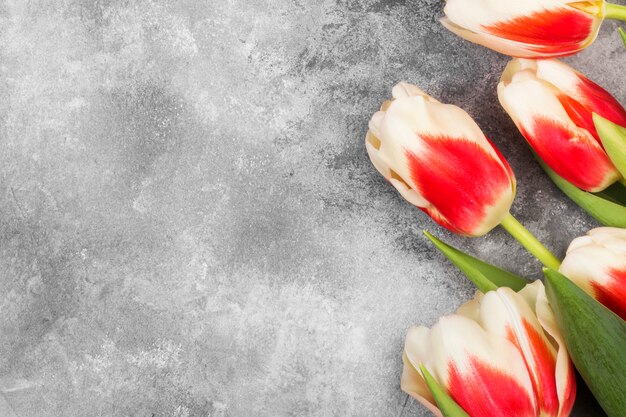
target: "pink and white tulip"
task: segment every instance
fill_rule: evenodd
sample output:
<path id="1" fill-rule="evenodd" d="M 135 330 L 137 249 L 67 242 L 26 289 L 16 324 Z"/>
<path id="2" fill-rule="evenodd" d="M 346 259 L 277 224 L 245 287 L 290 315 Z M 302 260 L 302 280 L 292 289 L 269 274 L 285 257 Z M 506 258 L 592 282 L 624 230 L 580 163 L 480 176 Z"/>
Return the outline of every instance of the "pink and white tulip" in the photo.
<path id="1" fill-rule="evenodd" d="M 604 1 L 536 0 L 447 0 L 444 11 L 447 17 L 442 20 L 442 24 L 451 31 L 465 39 L 513 57 L 528 58 L 547 58 L 571 55 L 589 46 L 596 38 L 605 13 L 606 6 Z"/>
<path id="2" fill-rule="evenodd" d="M 380 111 L 373 115 L 366 138 L 366 148 L 373 165 L 398 191 L 405 199 L 428 214 L 438 223 L 456 233 L 471 236 L 483 235 L 499 224 L 508 213 L 515 195 L 515 178 L 509 165 L 468 114 L 457 106 L 441 103 L 410 84 L 400 83 L 393 88 L 393 100 L 385 102 Z"/>
<path id="3" fill-rule="evenodd" d="M 592 192 L 601 191 L 621 178 L 621 175 L 615 167 L 604 150 L 593 121 L 592 114 L 596 113 L 616 124 L 626 127 L 626 110 L 606 91 L 581 74 L 565 64 L 556 60 L 535 60 L 514 59 L 507 66 L 498 87 L 498 95 L 500 102 L 535 152 L 550 168 L 567 181 L 584 190 Z"/>
<path id="4" fill-rule="evenodd" d="M 408 332 L 403 356 L 404 368 L 401 383 L 402 389 L 422 403 L 437 415 L 442 416 L 419 370 L 420 365 L 424 365 L 437 381 L 471 417 L 548 417 L 565 417 L 570 414 L 575 397 L 576 388 L 574 371 L 554 316 L 545 295 L 545 289 L 539 280 L 517 293 L 506 287 L 484 294 L 478 293 L 476 298 L 460 308 L 457 314 L 443 317 L 430 329 L 423 327 L 413 327 Z"/>
<path id="5" fill-rule="evenodd" d="M 606 227 L 592 229 L 587 235 L 574 239 L 570 245 L 560 268 L 560 272 L 569 278 L 581 288 L 626 321 L 626 229 Z"/>

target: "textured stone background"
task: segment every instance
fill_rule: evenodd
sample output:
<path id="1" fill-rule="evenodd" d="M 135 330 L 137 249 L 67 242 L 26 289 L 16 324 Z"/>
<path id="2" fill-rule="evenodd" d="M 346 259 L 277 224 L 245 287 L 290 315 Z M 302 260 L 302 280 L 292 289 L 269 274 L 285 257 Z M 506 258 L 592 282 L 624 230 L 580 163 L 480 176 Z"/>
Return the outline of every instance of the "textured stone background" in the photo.
<path id="1" fill-rule="evenodd" d="M 559 255 L 571 239 L 597 224 L 566 199 L 545 178 L 497 102 L 494 88 L 506 59 L 456 38 L 438 25 L 442 4 L 439 0 L 400 1 L 202 0 L 155 1 L 5 0 L 0 7 L 0 126 L 0 416 L 426 416 L 427 412 L 398 389 L 404 331 L 413 323 L 430 324 L 473 295 L 472 286 L 428 244 L 420 231 L 426 227 L 456 245 L 528 277 L 538 277 L 540 266 L 500 229 L 483 239 L 463 239 L 446 233 L 400 198 L 371 167 L 362 144 L 368 120 L 399 79 L 416 83 L 436 97 L 466 108 L 508 157 L 520 182 L 514 213 Z M 595 46 L 570 61 L 625 101 L 624 52 L 612 23 L 606 23 Z"/>

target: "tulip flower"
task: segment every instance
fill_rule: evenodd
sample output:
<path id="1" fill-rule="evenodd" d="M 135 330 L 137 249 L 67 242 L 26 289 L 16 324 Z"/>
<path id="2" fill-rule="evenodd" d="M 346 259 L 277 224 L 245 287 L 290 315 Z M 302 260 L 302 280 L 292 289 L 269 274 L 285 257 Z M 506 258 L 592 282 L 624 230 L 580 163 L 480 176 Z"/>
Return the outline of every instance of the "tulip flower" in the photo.
<path id="1" fill-rule="evenodd" d="M 523 58 L 547 58 L 571 55 L 589 46 L 596 38 L 603 19 L 608 18 L 626 20 L 626 7 L 608 3 L 602 0 L 581 1 L 561 0 L 447 0 L 444 12 L 446 16 L 442 21 L 443 25 L 451 31 L 467 40 L 484 46 L 509 56 Z"/>
<path id="2" fill-rule="evenodd" d="M 535 416 L 567 417 L 572 410 L 576 388 L 574 371 L 553 313 L 548 304 L 543 285 L 539 280 L 526 286 L 518 293 L 508 288 L 501 288 L 483 294 L 479 292 L 474 300 L 461 307 L 456 314 L 443 317 L 430 329 L 423 327 L 412 327 L 407 334 L 403 357 L 404 367 L 401 383 L 402 389 L 419 401 L 437 415 L 442 416 L 419 368 L 424 367 L 435 380 L 470 417 Z"/>
<path id="3" fill-rule="evenodd" d="M 516 189 L 515 177 L 508 163 L 466 112 L 454 105 L 444 104 L 429 96 L 414 85 L 400 83 L 393 88 L 393 99 L 384 103 L 379 111 L 371 118 L 366 139 L 366 148 L 373 165 L 407 201 L 424 211 L 439 224 L 456 233 L 467 236 L 482 236 L 499 224 L 504 227 L 548 267 L 557 268 L 560 262 L 518 222 L 509 213 Z"/>
<path id="4" fill-rule="evenodd" d="M 515 195 L 515 178 L 508 163 L 485 136 L 477 125 L 467 113 L 454 105 L 442 104 L 412 85 L 400 83 L 393 90 L 393 101 L 384 103 L 381 110 L 372 117 L 366 139 L 366 149 L 374 166 L 398 191 L 405 199 L 430 215 L 436 222 L 454 232 L 470 236 L 481 236 L 500 224 L 509 211 Z"/>
<path id="5" fill-rule="evenodd" d="M 603 147 L 593 120 L 593 112 L 620 126 L 626 127 L 626 110 L 605 90 L 568 66 L 556 60 L 535 60 L 514 59 L 507 66 L 498 87 L 498 96 L 501 104 L 513 120 L 536 154 L 548 167 L 568 182 L 585 191 L 596 192 L 603 190 L 617 181 L 623 181 L 623 177 L 614 165 Z"/>
<path id="6" fill-rule="evenodd" d="M 571 243 L 559 271 L 586 292 L 626 321 L 626 229 L 603 227 L 591 230 L 584 236 L 574 239 Z"/>

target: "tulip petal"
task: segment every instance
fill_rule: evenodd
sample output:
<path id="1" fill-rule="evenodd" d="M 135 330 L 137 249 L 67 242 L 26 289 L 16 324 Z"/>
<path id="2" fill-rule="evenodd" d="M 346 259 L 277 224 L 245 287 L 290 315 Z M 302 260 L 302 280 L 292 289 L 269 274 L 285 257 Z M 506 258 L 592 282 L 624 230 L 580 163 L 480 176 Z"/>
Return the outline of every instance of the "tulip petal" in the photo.
<path id="1" fill-rule="evenodd" d="M 599 228 L 591 231 L 588 236 L 584 236 L 576 239 L 571 243 L 566 256 L 559 270 L 581 288 L 626 321 L 626 230 L 614 228 Z"/>
<path id="2" fill-rule="evenodd" d="M 591 121 L 591 113 L 596 113 L 614 123 L 626 127 L 626 111 L 614 97 L 601 87 L 567 65 L 557 60 L 542 60 L 540 61 L 534 61 L 536 66 L 537 77 L 549 83 L 558 89 L 562 95 L 569 97 L 570 100 L 578 103 L 585 108 L 586 112 L 585 118 Z M 593 133 L 595 129 L 587 129 Z"/>
<path id="3" fill-rule="evenodd" d="M 502 217 L 501 213 L 508 211 L 514 195 L 513 187 L 508 172 L 499 158 L 495 158 L 474 142 L 461 138 L 420 135 L 422 150 L 418 153 L 407 150 L 406 154 L 411 180 L 422 196 L 434 206 L 423 209 L 440 224 L 458 233 L 472 235 L 479 235 L 487 232 L 500 223 Z"/>
<path id="4" fill-rule="evenodd" d="M 586 47 L 595 39 L 602 19 L 598 16 L 568 5 L 570 1 L 548 0 L 505 1 L 481 0 L 448 0 L 444 11 L 447 17 L 443 23 L 448 29 L 473 42 L 478 43 L 510 56 L 534 58 L 563 56 L 572 54 Z"/>
<path id="5" fill-rule="evenodd" d="M 405 350 L 407 357 L 412 364 L 424 364 L 441 385 L 445 386 L 452 397 L 471 417 L 492 417 L 510 415 L 525 417 L 535 416 L 536 403 L 534 399 L 532 385 L 522 357 L 514 345 L 504 338 L 489 334 L 471 319 L 458 315 L 450 315 L 442 318 L 430 331 L 426 329 L 408 334 Z"/>
<path id="6" fill-rule="evenodd" d="M 588 45 L 594 39 L 590 39 L 590 35 L 594 33 L 595 18 L 578 10 L 567 7 L 562 7 L 557 9 L 545 9 L 510 19 L 482 26 L 483 30 L 492 35 L 530 45 L 529 47 L 537 52 L 559 54 L 565 51 L 577 50 Z"/>
<path id="7" fill-rule="evenodd" d="M 422 365 L 420 366 L 420 370 L 428 386 L 436 401 L 436 402 L 444 417 L 470 417 L 449 395 L 445 389 L 439 384 L 426 368 Z"/>
<path id="8" fill-rule="evenodd" d="M 423 96 L 426 100 L 438 103 L 438 101 L 431 97 L 427 95 L 424 91 L 420 89 L 415 85 L 404 82 L 400 82 L 392 88 L 392 97 L 395 99 L 406 98 L 416 96 Z"/>
<path id="9" fill-rule="evenodd" d="M 572 121 L 562 105 L 546 83 L 533 79 L 520 79 L 525 74 L 521 72 L 511 83 L 501 82 L 498 87 L 498 95 L 501 103 L 539 157 L 559 175 L 569 182 L 586 191 L 599 191 L 607 187 L 619 178 L 619 174 L 598 142 L 589 132 L 576 126 Z"/>
<path id="10" fill-rule="evenodd" d="M 410 395 L 425 406 L 438 417 L 442 417 L 442 415 L 435 403 L 435 401 L 421 373 L 415 369 L 405 353 L 403 353 L 403 371 L 401 379 L 401 389 L 406 393 Z"/>
<path id="11" fill-rule="evenodd" d="M 385 177 L 390 183 L 402 196 L 405 199 L 412 204 L 418 207 L 425 207 L 429 206 L 429 202 L 427 201 L 406 183 L 402 179 L 402 178 L 391 169 L 383 158 L 381 158 L 379 150 L 380 146 L 380 140 L 369 130 L 366 136 L 366 150 L 372 163 L 379 173 Z"/>
<path id="12" fill-rule="evenodd" d="M 626 257 L 626 228 L 612 227 L 600 227 L 590 230 L 587 234 L 597 245 L 601 245 L 608 251 L 616 255 Z"/>
<path id="13" fill-rule="evenodd" d="M 603 285 L 594 282 L 591 284 L 594 290 L 595 298 L 609 309 L 626 321 L 626 265 L 622 268 L 613 268 L 607 271 L 607 275 L 613 279 Z"/>
<path id="14" fill-rule="evenodd" d="M 402 390 L 420 402 L 439 417 L 441 417 L 441 413 L 435 403 L 435 401 L 422 375 L 418 370 L 421 364 L 426 364 L 426 359 L 431 357 L 429 337 L 430 339 L 431 330 L 422 326 L 410 328 L 407 333 L 403 355 L 403 361 L 404 365 L 401 383 Z"/>
<path id="15" fill-rule="evenodd" d="M 552 416 L 558 415 L 560 401 L 558 397 L 554 371 L 556 366 L 556 351 L 544 333 L 540 324 L 535 315 L 534 309 L 535 300 L 529 297 L 530 304 L 526 301 L 525 297 L 508 288 L 501 288 L 485 294 L 481 306 L 481 318 L 480 323 L 487 332 L 505 337 L 518 348 L 522 354 L 532 381 L 540 412 Z M 536 282 L 534 286 L 541 286 L 541 282 Z M 533 287 L 529 284 L 527 292 Z"/>
<path id="16" fill-rule="evenodd" d="M 494 147 L 467 113 L 455 106 L 443 104 L 421 94 L 421 90 L 400 83 L 394 90 L 394 95 L 399 97 L 389 104 L 386 111 L 376 113 L 370 123 L 370 131 L 366 140 L 366 148 L 375 166 L 406 199 L 427 213 L 438 223 L 457 233 L 473 236 L 483 235 L 497 225 L 508 212 L 514 196 L 515 182 L 511 168 L 502 156 Z"/>
<path id="17" fill-rule="evenodd" d="M 446 18 L 442 18 L 440 21 L 442 25 L 455 34 L 473 43 L 480 45 L 509 56 L 524 58 L 554 57 L 559 55 L 537 52 L 531 49 L 527 45 L 500 38 L 489 34 L 473 32 L 458 25 Z"/>
<path id="18" fill-rule="evenodd" d="M 549 304 L 546 294 L 544 285 L 528 285 L 522 293 L 526 295 L 533 290 L 535 294 L 529 298 L 536 300 L 535 307 L 537 318 L 543 328 L 556 343 L 557 355 L 555 370 L 555 377 L 557 393 L 560 405 L 559 408 L 558 417 L 568 417 L 573 407 L 576 396 L 576 378 L 574 368 L 569 356 L 564 340 L 552 309 Z"/>

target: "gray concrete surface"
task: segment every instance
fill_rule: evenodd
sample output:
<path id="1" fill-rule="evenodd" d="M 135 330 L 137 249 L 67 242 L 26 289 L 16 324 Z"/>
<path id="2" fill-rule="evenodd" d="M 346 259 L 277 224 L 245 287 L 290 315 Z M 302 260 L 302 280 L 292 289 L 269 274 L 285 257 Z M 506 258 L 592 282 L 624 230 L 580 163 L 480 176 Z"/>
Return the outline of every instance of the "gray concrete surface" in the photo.
<path id="1" fill-rule="evenodd" d="M 226 1 L 4 0 L 0 7 L 0 123 L 0 416 L 235 416 L 426 416 L 427 412 L 398 389 L 404 331 L 413 323 L 430 324 L 471 296 L 473 287 L 427 243 L 420 230 L 427 228 L 462 248 L 529 277 L 539 277 L 540 266 L 500 229 L 483 239 L 464 239 L 448 234 L 400 198 L 371 167 L 362 145 L 369 118 L 399 79 L 415 83 L 433 95 L 466 108 L 503 151 L 517 173 L 519 190 L 513 212 L 556 253 L 563 254 L 569 240 L 597 224 L 559 193 L 543 175 L 496 100 L 495 85 L 507 59 L 455 37 L 440 27 L 441 1 L 320 0 Z M 626 101 L 624 50 L 610 22 L 594 46 L 570 61 Z"/>

